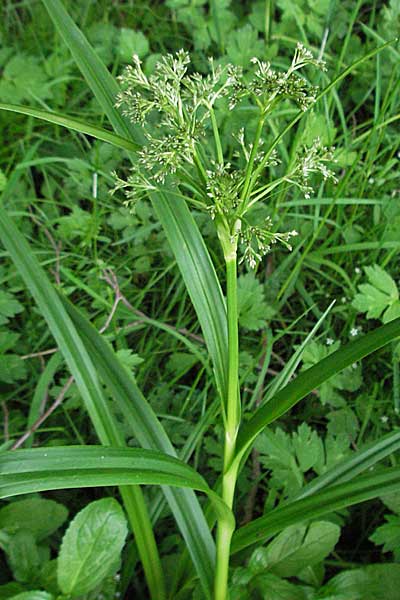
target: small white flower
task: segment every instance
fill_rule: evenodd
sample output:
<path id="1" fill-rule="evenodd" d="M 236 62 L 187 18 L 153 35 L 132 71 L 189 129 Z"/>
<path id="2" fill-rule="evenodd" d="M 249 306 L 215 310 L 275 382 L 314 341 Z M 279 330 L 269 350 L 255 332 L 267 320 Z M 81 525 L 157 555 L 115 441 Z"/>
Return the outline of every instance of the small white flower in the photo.
<path id="1" fill-rule="evenodd" d="M 358 368 L 358 364 L 356 362 L 352 364 L 352 367 L 354 370 Z"/>
<path id="2" fill-rule="evenodd" d="M 343 304 L 347 302 L 347 298 L 346 297 L 342 297 L 341 299 L 341 303 Z"/>
<path id="3" fill-rule="evenodd" d="M 334 339 L 330 337 L 329 336 L 326 340 L 326 345 L 329 346 L 333 345 L 334 343 Z"/>
<path id="4" fill-rule="evenodd" d="M 389 418 L 387 415 L 384 415 L 380 417 L 381 422 L 384 424 L 386 424 L 388 422 Z"/>
<path id="5" fill-rule="evenodd" d="M 350 331 L 350 336 L 353 337 L 357 336 L 359 333 L 359 328 L 357 327 L 353 327 Z"/>
<path id="6" fill-rule="evenodd" d="M 368 183 L 372 185 L 375 181 L 373 177 L 371 177 L 368 179 Z"/>
<path id="7" fill-rule="evenodd" d="M 359 267 L 355 267 L 354 271 L 356 274 L 360 274 L 361 273 L 361 269 Z"/>

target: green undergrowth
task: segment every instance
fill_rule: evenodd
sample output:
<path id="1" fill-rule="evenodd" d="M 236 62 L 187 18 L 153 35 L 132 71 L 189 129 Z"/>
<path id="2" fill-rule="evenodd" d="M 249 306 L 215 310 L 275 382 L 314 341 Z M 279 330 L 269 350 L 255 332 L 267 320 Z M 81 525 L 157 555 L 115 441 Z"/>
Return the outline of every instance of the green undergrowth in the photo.
<path id="1" fill-rule="evenodd" d="M 218 486 L 223 464 L 224 434 L 212 363 L 193 305 L 165 232 L 149 200 L 140 196 L 132 212 L 121 190 L 111 194 L 116 176 L 129 177 L 130 161 L 125 150 L 87 135 L 20 114 L 0 109 L 0 188 L 3 206 L 29 244 L 30 250 L 58 289 L 101 331 L 152 407 L 180 457 L 201 473 L 211 487 Z M 395 41 L 356 68 L 328 92 L 282 140 L 276 149 L 280 164 L 291 165 L 301 145 L 311 146 L 316 138 L 334 150 L 336 182 L 316 180 L 309 199 L 298 187 L 280 186 L 267 202 L 255 208 L 252 225 L 271 219 L 277 231 L 297 231 L 292 251 L 277 243 L 254 270 L 243 261 L 239 266 L 238 289 L 240 380 L 243 420 L 293 378 L 364 334 L 400 316 L 399 64 L 399 46 Z M 297 41 L 326 61 L 328 71 L 307 74 L 312 84 L 325 88 L 341 71 L 399 34 L 400 10 L 399 2 L 283 0 L 249 1 L 88 2 L 81 0 L 63 4 L 113 75 L 120 75 L 136 53 L 149 76 L 161 55 L 183 48 L 190 52 L 195 70 L 204 73 L 210 54 L 222 68 L 229 62 L 245 68 L 253 57 L 269 61 L 276 70 L 287 70 Z M 149 598 L 136 545 L 124 544 L 128 529 L 116 487 L 56 490 L 0 503 L 0 599 L 110 598 Z M 400 344 L 396 340 L 330 378 L 260 435 L 238 478 L 234 510 L 238 527 L 300 496 L 308 484 L 383 435 L 396 431 L 400 423 Z M 262 543 L 246 547 L 233 554 L 230 575 L 231 599 L 300 600 L 304 599 L 367 600 L 382 597 L 395 600 L 400 578 L 400 505 L 395 496 L 376 494 L 370 502 L 333 510 L 307 524 L 295 523 Z M 39 309 L 35 305 L 7 250 L 0 246 L 0 391 L 2 414 L 0 446 L 4 451 L 14 446 L 50 448 L 99 443 L 80 392 Z M 108 121 L 60 37 L 52 27 L 43 2 L 4 0 L 1 10 L 0 47 L 0 104 L 12 103 L 63 113 L 109 130 Z M 187 559 L 181 559 L 183 544 L 175 523 L 156 486 L 144 488 L 145 499 L 157 524 L 156 534 L 170 599 L 201 598 L 203 591 Z M 104 567 L 93 580 L 75 578 L 74 532 L 82 519 L 88 519 L 86 544 L 94 555 L 96 532 L 108 515 L 118 531 L 111 552 L 88 557 L 88 572 Z M 228 103 L 223 97 L 215 112 L 225 156 L 237 159 L 237 135 L 243 126 L 250 141 L 258 124 L 253 105 L 245 100 L 231 118 Z M 219 279 L 225 284 L 223 257 L 210 216 L 194 207 L 192 214 L 206 242 Z M 273 111 L 263 133 L 266 148 L 299 111 L 286 102 Z M 116 414 L 119 434 L 130 448 L 141 446 L 108 388 L 104 393 L 106 405 Z M 321 318 L 318 329 L 291 368 L 278 377 Z M 393 452 L 371 470 L 379 475 L 382 465 L 397 467 L 399 455 Z M 58 408 L 36 427 L 38 419 L 63 394 Z M 25 517 L 30 511 L 44 520 L 43 531 Z M 281 175 L 279 164 L 271 166 L 275 178 Z M 33 504 L 18 512 L 18 502 Z M 34 435 L 22 437 L 34 425 Z M 198 497 L 203 509 L 207 497 Z"/>

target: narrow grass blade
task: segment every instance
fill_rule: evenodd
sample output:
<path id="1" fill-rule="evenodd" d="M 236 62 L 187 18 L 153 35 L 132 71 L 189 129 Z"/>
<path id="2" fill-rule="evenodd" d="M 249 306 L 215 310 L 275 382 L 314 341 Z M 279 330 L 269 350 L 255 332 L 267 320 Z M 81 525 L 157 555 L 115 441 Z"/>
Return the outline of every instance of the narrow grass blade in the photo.
<path id="1" fill-rule="evenodd" d="M 41 408 L 49 386 L 57 370 L 62 362 L 62 355 L 58 352 L 51 357 L 39 378 L 30 406 L 27 424 L 28 430 L 41 415 Z M 31 447 L 33 442 L 33 434 L 25 441 L 25 446 Z"/>
<path id="2" fill-rule="evenodd" d="M 152 194 L 152 202 L 166 232 L 196 311 L 214 366 L 219 391 L 224 395 L 226 374 L 225 361 L 227 338 L 225 319 L 225 307 L 219 283 L 210 257 L 197 226 L 185 204 L 170 193 L 160 195 Z M 118 85 L 105 66 L 99 59 L 85 37 L 66 12 L 60 0 L 42 0 L 63 40 L 69 48 L 87 82 L 109 119 L 116 133 L 125 138 L 132 139 L 135 144 L 143 144 L 143 129 L 134 126 L 121 116 L 120 112 L 115 107 L 115 101 L 118 90 Z M 175 243 L 177 239 L 181 240 L 184 233 L 183 245 Z"/>
<path id="3" fill-rule="evenodd" d="M 27 285 L 50 329 L 76 382 L 101 444 L 108 445 L 125 446 L 125 441 L 100 384 L 94 364 L 84 346 L 77 331 L 65 310 L 55 290 L 37 261 L 28 244 L 4 210 L 0 206 L 0 238 L 8 251 L 19 273 Z M 134 532 L 139 552 L 152 596 L 164 598 L 164 578 L 150 520 L 142 492 L 138 487 L 122 487 L 120 491 Z"/>
<path id="4" fill-rule="evenodd" d="M 151 200 L 158 217 L 162 224 L 176 259 L 201 325 L 207 348 L 213 363 L 217 387 L 222 398 L 226 397 L 227 377 L 227 331 L 226 308 L 220 285 L 203 239 L 193 218 L 184 201 L 170 191 L 152 195 Z"/>
<path id="5" fill-rule="evenodd" d="M 349 457 L 342 460 L 324 474 L 317 477 L 303 487 L 293 500 L 294 501 L 310 496 L 330 486 L 340 484 L 351 480 L 377 463 L 400 449 L 400 430 L 397 430 L 369 444 Z"/>
<path id="6" fill-rule="evenodd" d="M 143 139 L 143 134 L 139 127 L 134 127 L 115 107 L 115 101 L 119 88 L 117 82 L 108 71 L 104 64 L 94 51 L 86 38 L 68 14 L 60 0 L 42 0 L 59 34 L 71 52 L 73 57 L 109 120 L 113 128 L 117 133 L 125 138 L 136 140 L 140 143 L 140 139 Z"/>
<path id="7" fill-rule="evenodd" d="M 238 455 L 245 451 L 263 428 L 284 414 L 298 402 L 334 375 L 400 336 L 400 317 L 361 337 L 357 340 L 341 348 L 306 371 L 301 373 L 272 397 L 267 404 L 261 407 L 248 422 L 244 424 L 239 432 L 237 448 Z"/>
<path id="8" fill-rule="evenodd" d="M 83 315 L 67 300 L 59 295 L 69 315 L 80 334 L 83 342 L 96 364 L 98 372 L 104 382 L 108 387 L 123 414 L 126 422 L 142 447 L 161 451 L 176 457 L 175 450 L 153 411 L 143 396 L 134 379 L 120 363 L 116 357 L 112 348 Z M 214 544 L 206 521 L 197 499 L 191 491 L 164 489 L 164 493 L 184 537 L 193 561 L 200 573 L 210 581 L 214 566 Z"/>
<path id="9" fill-rule="evenodd" d="M 393 492 L 398 492 L 400 488 L 400 467 L 383 470 L 376 474 L 362 476 L 355 481 L 329 487 L 308 497 L 277 508 L 260 518 L 254 520 L 247 525 L 237 530 L 233 537 L 232 550 L 233 554 L 253 544 L 262 544 L 270 537 L 292 524 L 318 518 L 328 513 Z"/>
<path id="10" fill-rule="evenodd" d="M 68 129 L 89 135 L 95 138 L 113 145 L 120 148 L 130 151 L 134 151 L 138 149 L 139 145 L 132 141 L 92 124 L 68 116 L 50 112 L 40 109 L 17 105 L 0 103 L 0 110 L 10 111 L 31 116 L 46 121 L 55 125 L 59 125 Z"/>

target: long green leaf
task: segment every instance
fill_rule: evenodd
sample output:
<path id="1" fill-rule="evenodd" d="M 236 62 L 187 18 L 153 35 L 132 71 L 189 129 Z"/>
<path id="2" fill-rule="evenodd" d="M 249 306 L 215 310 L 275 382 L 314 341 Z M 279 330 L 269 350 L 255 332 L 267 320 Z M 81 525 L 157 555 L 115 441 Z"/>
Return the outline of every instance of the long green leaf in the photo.
<path id="1" fill-rule="evenodd" d="M 178 459 L 160 452 L 145 449 L 131 448 L 114 448 L 99 446 L 67 446 L 51 448 L 39 448 L 4 452 L 0 452 L 0 498 L 48 490 L 85 487 L 112 486 L 163 485 L 187 488 L 200 491 L 208 495 L 215 509 L 224 519 L 233 520 L 233 514 L 220 497 L 212 491 L 202 476 L 190 466 Z"/>
<path id="2" fill-rule="evenodd" d="M 126 138 L 138 141 L 143 140 L 143 134 L 139 127 L 135 127 L 114 107 L 119 88 L 117 83 L 100 59 L 93 50 L 86 38 L 68 14 L 60 0 L 42 0 L 59 34 L 72 53 L 75 61 L 109 120 L 116 133 Z"/>
<path id="3" fill-rule="evenodd" d="M 54 376 L 62 361 L 62 357 L 60 353 L 56 353 L 49 360 L 39 378 L 30 406 L 27 423 L 27 427 L 30 428 L 41 415 L 40 411 L 49 386 L 52 381 Z M 31 447 L 33 442 L 33 435 L 28 438 L 25 445 Z"/>
<path id="4" fill-rule="evenodd" d="M 125 446 L 125 440 L 101 387 L 94 364 L 84 346 L 77 331 L 65 310 L 57 294 L 27 243 L 3 208 L 0 206 L 0 238 L 8 251 L 17 269 L 32 294 L 52 333 L 76 382 L 99 439 L 103 445 Z M 165 597 L 164 591 L 163 574 L 147 508 L 140 487 L 122 487 L 120 491 L 130 520 L 149 586 L 153 597 Z"/>
<path id="5" fill-rule="evenodd" d="M 126 423 L 130 428 L 142 447 L 161 451 L 176 457 L 175 450 L 153 411 L 144 398 L 134 379 L 120 363 L 111 347 L 77 308 L 64 298 L 60 296 L 69 315 L 79 332 L 88 352 L 95 362 L 100 376 L 109 389 L 123 414 Z M 206 520 L 196 499 L 191 492 L 182 490 L 172 490 L 164 488 L 164 493 L 185 539 L 193 561 L 199 570 L 203 569 L 206 563 L 209 573 L 203 573 L 204 577 L 210 578 L 214 568 L 213 561 L 207 558 L 214 557 L 213 541 Z M 203 560 L 199 564 L 197 556 L 202 556 Z"/>
<path id="6" fill-rule="evenodd" d="M 138 149 L 139 145 L 132 141 L 92 124 L 67 116 L 40 109 L 24 106 L 0 103 L 0 110 L 4 110 L 27 115 L 72 130 L 89 135 L 95 138 L 111 144 L 117 147 L 125 149 L 129 151 L 134 151 Z"/>
<path id="7" fill-rule="evenodd" d="M 187 487 L 208 493 L 209 488 L 203 477 L 191 467 L 176 458 L 157 452 L 135 448 L 114 448 L 99 446 L 64 446 L 66 447 L 25 449 L 0 453 L 0 498 L 53 489 L 101 486 L 102 485 L 131 485 L 146 484 L 167 485 Z"/>
<path id="8" fill-rule="evenodd" d="M 295 497 L 290 501 L 293 501 L 310 496 L 321 490 L 333 485 L 337 485 L 353 479 L 361 473 L 372 467 L 377 463 L 400 449 L 400 429 L 384 436 L 376 441 L 370 443 L 348 457 L 339 462 L 325 473 L 315 478 L 301 489 Z"/>
<path id="9" fill-rule="evenodd" d="M 217 385 L 220 393 L 225 395 L 226 367 L 226 358 L 227 336 L 224 300 L 216 273 L 210 257 L 197 226 L 193 219 L 187 206 L 170 193 L 160 195 L 152 194 L 152 202 L 167 235 L 197 314 L 210 355 L 214 363 Z M 72 54 L 88 84 L 110 121 L 116 133 L 139 144 L 143 144 L 143 133 L 140 127 L 134 126 L 121 116 L 120 112 L 115 107 L 115 99 L 118 92 L 118 85 L 105 66 L 99 59 L 86 39 L 65 10 L 60 0 L 42 0 L 59 32 Z M 175 240 L 182 239 L 182 232 L 185 236 L 183 245 L 177 244 Z"/>
<path id="10" fill-rule="evenodd" d="M 118 85 L 98 58 L 87 41 L 66 12 L 60 0 L 42 0 L 59 32 L 68 46 L 89 85 L 117 133 L 124 137 L 130 137 L 138 143 L 142 143 L 142 132 L 128 123 L 115 108 L 115 100 L 118 90 Z M 201 294 L 209 299 L 210 293 L 212 298 L 203 303 L 204 306 L 212 306 L 212 310 L 218 315 L 223 315 L 225 310 L 222 294 L 213 265 L 208 253 L 203 245 L 201 260 L 197 260 L 195 251 L 188 253 L 175 246 L 177 263 L 182 272 L 191 273 L 185 280 L 192 300 L 198 296 L 198 287 L 196 283 L 200 268 L 209 272 L 201 280 L 211 276 L 213 288 L 202 287 Z M 224 318 L 218 321 L 218 339 L 215 339 L 215 332 L 209 330 L 209 319 L 205 309 L 197 313 L 203 333 L 209 345 L 211 338 L 210 354 L 215 361 L 214 365 L 219 390 L 223 393 L 222 383 L 225 378 L 220 365 L 224 365 L 225 357 L 222 353 L 220 340 L 226 337 Z M 204 588 L 210 585 L 212 577 L 210 565 L 214 563 L 214 547 L 209 545 L 208 554 L 197 555 L 194 560 Z M 157 206 L 160 219 L 165 227 L 169 216 L 174 214 L 177 203 L 166 194 Z M 189 210 L 183 203 L 179 209 L 180 213 L 190 225 L 189 234 L 185 241 L 187 246 L 192 247 L 193 241 L 202 239 L 197 227 L 191 218 Z M 168 237 L 171 241 L 181 235 L 176 220 L 169 219 Z M 197 529 L 197 538 L 201 539 L 204 534 L 201 530 L 203 523 L 198 524 L 194 522 L 191 529 Z M 195 307 L 197 311 L 202 301 L 199 297 Z M 191 550 L 192 557 L 196 551 L 195 544 Z"/>
<path id="11" fill-rule="evenodd" d="M 395 339 L 400 335 L 400 317 L 391 322 L 378 328 L 355 341 L 341 348 L 318 363 L 300 374 L 296 378 L 277 392 L 270 401 L 257 410 L 251 419 L 243 425 L 239 432 L 237 448 L 238 456 L 244 452 L 263 428 L 284 414 L 297 403 L 332 376 Z"/>
<path id="12" fill-rule="evenodd" d="M 226 308 L 221 289 L 206 246 L 193 218 L 184 201 L 168 189 L 165 193 L 151 194 L 151 200 L 159 219 L 162 224 L 177 261 L 191 299 L 201 325 L 207 348 L 213 364 L 217 386 L 221 397 L 225 398 L 227 383 L 227 327 Z"/>
<path id="13" fill-rule="evenodd" d="M 370 474 L 359 477 L 356 481 L 330 487 L 313 495 L 275 509 L 264 516 L 255 520 L 238 530 L 234 535 L 232 545 L 232 554 L 254 544 L 262 544 L 270 537 L 290 525 L 320 517 L 330 512 L 334 511 L 393 492 L 400 491 L 400 468 L 385 469 L 376 474 Z"/>

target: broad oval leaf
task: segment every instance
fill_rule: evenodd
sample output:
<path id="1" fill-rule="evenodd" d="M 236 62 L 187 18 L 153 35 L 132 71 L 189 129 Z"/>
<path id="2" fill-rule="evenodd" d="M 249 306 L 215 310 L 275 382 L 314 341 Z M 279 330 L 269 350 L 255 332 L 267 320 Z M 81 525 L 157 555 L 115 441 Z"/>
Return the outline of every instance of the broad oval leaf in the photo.
<path id="1" fill-rule="evenodd" d="M 78 513 L 71 522 L 63 538 L 57 562 L 57 578 L 59 587 L 64 594 L 74 596 L 86 594 L 98 586 L 107 576 L 111 575 L 118 564 L 128 531 L 126 518 L 118 502 L 112 498 L 105 498 L 91 503 Z"/>
<path id="2" fill-rule="evenodd" d="M 253 554 L 249 562 L 249 568 L 256 564 L 258 569 L 268 570 L 281 577 L 289 577 L 296 576 L 303 568 L 317 564 L 332 552 L 340 536 L 340 527 L 336 524 L 326 521 L 315 521 L 308 526 L 303 524 L 293 525 L 283 530 L 267 547 L 257 549 Z"/>
<path id="3" fill-rule="evenodd" d="M 51 499 L 39 498 L 30 498 L 9 504 L 0 508 L 0 528 L 10 532 L 20 529 L 28 530 L 34 537 L 37 542 L 45 538 L 61 527 L 67 518 L 68 514 L 68 510 L 61 504 Z"/>
<path id="4" fill-rule="evenodd" d="M 343 596 L 352 600 L 376 600 L 380 598 L 387 600 L 398 600 L 399 596 L 400 580 L 400 565 L 396 563 L 390 563 L 388 564 L 375 564 L 366 566 L 362 568 L 349 570 L 340 573 L 332 578 L 322 589 L 323 597 L 329 598 L 334 595 Z"/>

